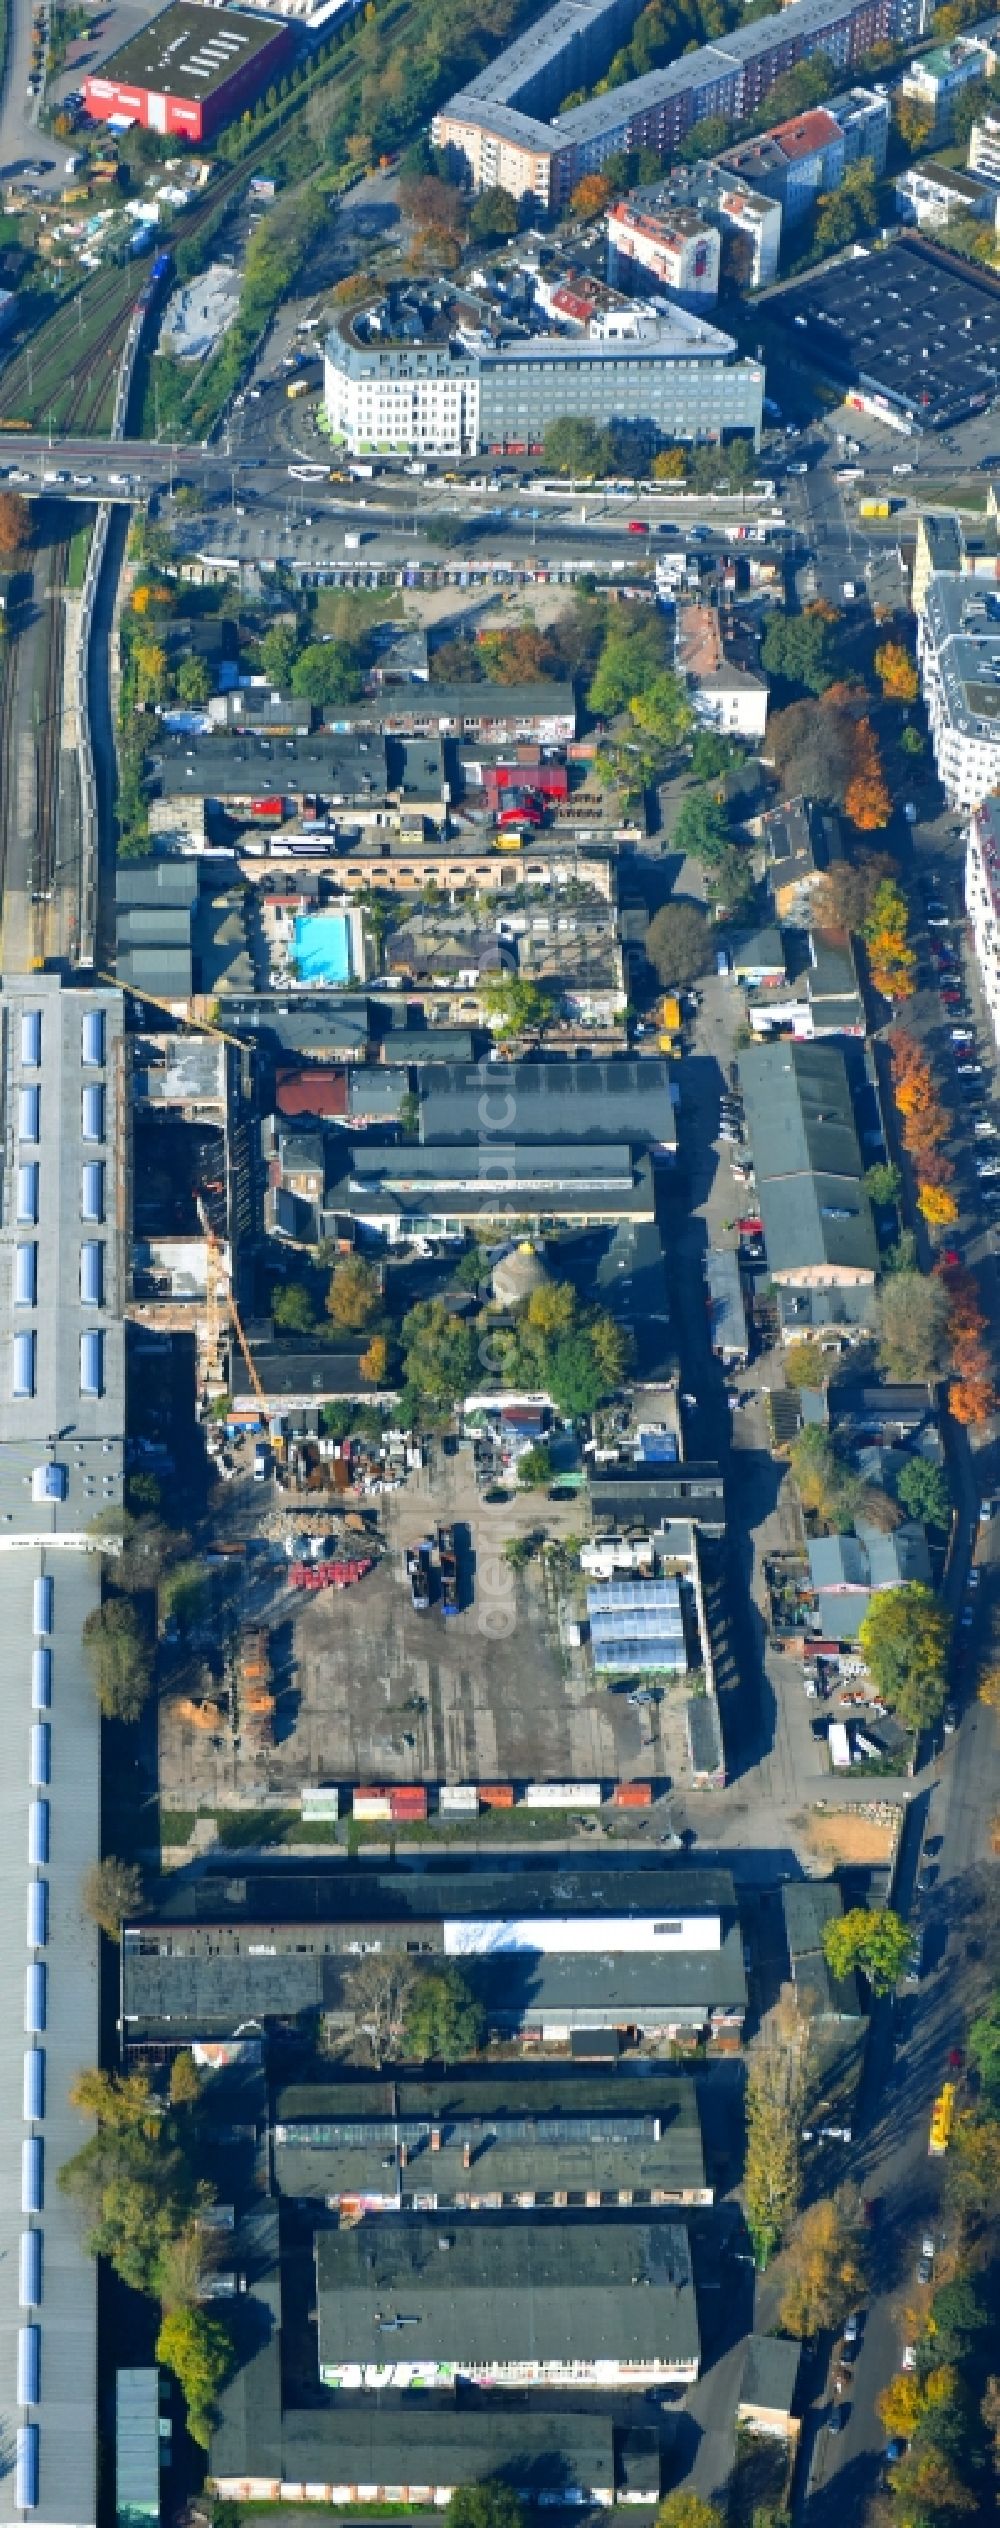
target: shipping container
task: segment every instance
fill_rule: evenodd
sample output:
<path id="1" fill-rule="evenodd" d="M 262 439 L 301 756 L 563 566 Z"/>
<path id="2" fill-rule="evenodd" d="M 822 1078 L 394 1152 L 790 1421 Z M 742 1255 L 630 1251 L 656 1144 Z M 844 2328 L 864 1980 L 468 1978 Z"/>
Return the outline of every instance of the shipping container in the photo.
<path id="1" fill-rule="evenodd" d="M 428 1793 L 423 1785 L 405 1785 L 392 1788 L 389 1795 L 391 1818 L 397 1821 L 426 1819 L 428 1812 Z"/>
<path id="2" fill-rule="evenodd" d="M 259 821 L 281 822 L 286 812 L 284 797 L 277 795 L 251 799 L 250 816 Z"/>
<path id="3" fill-rule="evenodd" d="M 615 1787 L 612 1796 L 612 1804 L 619 1807 L 636 1808 L 649 1808 L 652 1803 L 652 1786 L 647 1782 L 619 1782 Z"/>
<path id="4" fill-rule="evenodd" d="M 302 1787 L 300 1794 L 301 1815 L 304 1821 L 319 1822 L 338 1819 L 340 1811 L 340 1793 L 337 1786 L 314 1785 Z"/>
<path id="5" fill-rule="evenodd" d="M 443 1785 L 438 1789 L 437 1800 L 438 1812 L 442 1815 L 477 1815 L 479 1808 L 479 1791 L 475 1785 Z"/>
<path id="6" fill-rule="evenodd" d="M 672 1033 L 678 1032 L 682 1025 L 682 1012 L 679 998 L 675 995 L 664 995 L 661 1003 L 660 1024 L 666 1030 Z"/>
<path id="7" fill-rule="evenodd" d="M 480 1807 L 484 1809 L 513 1809 L 515 1805 L 515 1794 L 513 1784 L 481 1784 L 478 1791 Z"/>
<path id="8" fill-rule="evenodd" d="M 390 1794 L 388 1790 L 358 1788 L 352 1794 L 351 1812 L 356 1821 L 388 1821 L 391 1815 Z"/>
<path id="9" fill-rule="evenodd" d="M 593 1782 L 575 1783 L 557 1783 L 533 1782 L 525 1785 L 522 1791 L 520 1804 L 528 1808 L 545 1809 L 588 1810 L 601 1807 L 603 1796 L 602 1784 Z"/>

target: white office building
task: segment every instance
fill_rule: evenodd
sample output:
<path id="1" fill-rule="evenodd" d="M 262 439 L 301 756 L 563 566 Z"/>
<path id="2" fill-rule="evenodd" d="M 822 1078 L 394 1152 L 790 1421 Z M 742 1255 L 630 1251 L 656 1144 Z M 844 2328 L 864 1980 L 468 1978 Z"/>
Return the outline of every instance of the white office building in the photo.
<path id="1" fill-rule="evenodd" d="M 652 441 L 716 442 L 734 431 L 760 437 L 764 374 L 759 362 L 738 358 L 733 338 L 679 307 L 660 311 L 639 307 L 595 318 L 585 336 L 513 335 L 501 341 L 459 322 L 459 311 L 443 311 L 431 335 L 406 339 L 388 331 L 383 309 L 342 319 L 326 339 L 325 398 L 332 433 L 354 453 L 377 449 L 453 455 L 540 449 L 546 430 L 557 418 L 583 418 L 601 428 L 628 423 L 647 429 Z"/>
<path id="2" fill-rule="evenodd" d="M 1000 784 L 1000 595 L 975 580 L 950 571 L 934 573 L 928 582 L 917 626 L 918 662 L 937 772 L 952 806 L 976 809 Z"/>

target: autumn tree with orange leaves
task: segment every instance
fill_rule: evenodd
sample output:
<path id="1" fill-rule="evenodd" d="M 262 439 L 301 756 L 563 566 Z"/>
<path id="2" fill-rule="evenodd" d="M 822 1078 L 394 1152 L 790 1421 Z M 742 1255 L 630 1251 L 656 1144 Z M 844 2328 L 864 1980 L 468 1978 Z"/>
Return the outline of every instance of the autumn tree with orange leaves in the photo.
<path id="1" fill-rule="evenodd" d="M 885 782 L 877 742 L 870 721 L 863 717 L 856 723 L 853 748 L 854 762 L 852 774 L 845 793 L 844 804 L 847 815 L 861 831 L 881 830 L 890 822 L 892 811 L 891 799 Z"/>
<path id="2" fill-rule="evenodd" d="M 915 701 L 919 688 L 918 675 L 915 663 L 908 650 L 899 642 L 888 641 L 875 650 L 874 665 L 886 699 L 906 703 Z"/>

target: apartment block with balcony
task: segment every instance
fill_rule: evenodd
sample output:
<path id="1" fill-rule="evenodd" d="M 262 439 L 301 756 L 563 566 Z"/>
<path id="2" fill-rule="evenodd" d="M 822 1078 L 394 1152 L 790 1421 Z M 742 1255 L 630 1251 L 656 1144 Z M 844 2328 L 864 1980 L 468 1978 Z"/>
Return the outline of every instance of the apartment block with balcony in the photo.
<path id="1" fill-rule="evenodd" d="M 938 572 L 929 579 L 917 628 L 918 661 L 936 768 L 951 805 L 975 810 L 1000 784 L 1000 596 L 976 581 L 952 572 Z"/>
<path id="2" fill-rule="evenodd" d="M 965 876 L 966 901 L 985 1001 L 988 1008 L 996 1042 L 1000 1045 L 1000 798 L 990 797 L 972 813 L 968 831 Z"/>

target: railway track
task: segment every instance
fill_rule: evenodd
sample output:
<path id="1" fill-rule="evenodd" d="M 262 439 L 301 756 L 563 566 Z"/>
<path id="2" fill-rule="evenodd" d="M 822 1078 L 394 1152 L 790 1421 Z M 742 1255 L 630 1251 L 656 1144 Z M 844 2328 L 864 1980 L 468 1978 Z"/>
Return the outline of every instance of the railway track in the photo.
<path id="1" fill-rule="evenodd" d="M 40 715 L 36 740 L 36 830 L 32 901 L 33 966 L 44 965 L 58 873 L 59 804 L 65 626 L 64 594 L 69 548 L 66 541 L 52 548 L 47 597 L 48 618 Z"/>

